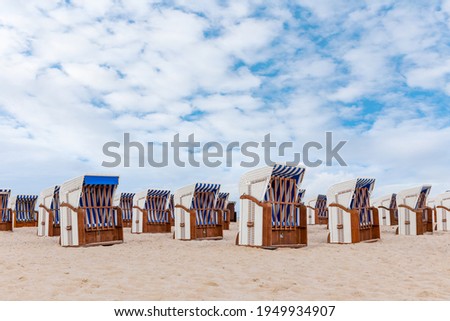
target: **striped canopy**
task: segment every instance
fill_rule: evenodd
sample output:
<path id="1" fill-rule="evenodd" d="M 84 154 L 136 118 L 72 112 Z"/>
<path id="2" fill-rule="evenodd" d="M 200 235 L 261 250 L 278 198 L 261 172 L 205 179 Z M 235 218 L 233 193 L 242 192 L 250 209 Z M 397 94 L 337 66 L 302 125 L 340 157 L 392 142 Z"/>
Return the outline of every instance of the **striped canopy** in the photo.
<path id="1" fill-rule="evenodd" d="M 10 222 L 11 220 L 11 216 L 10 211 L 7 207 L 8 205 L 8 201 L 10 196 L 11 190 L 7 189 L 0 189 L 0 210 L 1 222 Z"/>
<path id="2" fill-rule="evenodd" d="M 305 170 L 305 168 L 300 167 L 290 166 L 279 164 L 274 164 L 272 172 L 272 176 L 277 176 L 287 178 L 296 178 L 298 182 L 299 180 L 301 183 Z"/>
<path id="3" fill-rule="evenodd" d="M 229 193 L 224 192 L 220 192 L 218 196 L 216 204 L 216 208 L 220 209 L 225 210 L 226 205 L 229 195 Z"/>
<path id="4" fill-rule="evenodd" d="M 166 190 L 148 189 L 147 196 L 145 204 L 145 208 L 147 211 L 147 216 L 148 222 L 155 223 L 168 223 L 169 221 L 167 207 L 170 195 L 170 190 Z"/>
<path id="5" fill-rule="evenodd" d="M 25 222 L 34 221 L 36 220 L 35 215 L 35 209 L 36 203 L 38 196 L 36 195 L 18 195 L 16 201 L 15 208 L 16 216 L 16 220 L 19 222 Z"/>
<path id="6" fill-rule="evenodd" d="M 218 196 L 221 184 L 213 184 L 197 183 L 195 186 L 194 194 L 192 199 L 191 208 L 196 210 L 196 220 L 198 225 L 211 225 L 218 224 L 218 218 L 217 213 L 214 209 L 216 205 L 216 200 Z"/>
<path id="7" fill-rule="evenodd" d="M 327 202 L 327 198 L 326 195 L 319 194 L 317 198 L 315 208 L 318 209 L 318 217 L 323 218 L 327 218 L 328 216 Z"/>
<path id="8" fill-rule="evenodd" d="M 375 179 L 367 178 L 358 178 L 356 184 L 355 189 L 352 200 L 350 206 L 351 209 L 358 209 L 360 218 L 360 225 L 367 225 L 371 224 L 372 220 L 372 211 L 368 208 L 370 208 L 370 195 L 373 189 L 375 183 Z"/>
<path id="9" fill-rule="evenodd" d="M 99 227 L 111 227 L 117 224 L 117 219 L 116 214 L 113 208 L 113 202 L 114 194 L 118 184 L 118 177 L 86 176 L 83 185 L 79 203 L 81 207 L 86 210 L 86 223 L 88 228 Z"/>
<path id="10" fill-rule="evenodd" d="M 119 206 L 121 208 L 122 212 L 122 217 L 124 221 L 131 221 L 132 219 L 132 215 L 133 199 L 135 195 L 135 193 L 121 193 L 120 197 Z"/>

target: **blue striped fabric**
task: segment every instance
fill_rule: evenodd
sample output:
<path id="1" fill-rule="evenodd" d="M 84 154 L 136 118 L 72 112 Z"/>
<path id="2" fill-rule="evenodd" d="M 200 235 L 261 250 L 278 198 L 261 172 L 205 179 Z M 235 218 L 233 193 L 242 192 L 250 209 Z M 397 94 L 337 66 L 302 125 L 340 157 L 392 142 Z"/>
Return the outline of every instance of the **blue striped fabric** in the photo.
<path id="1" fill-rule="evenodd" d="M 169 204 L 169 208 L 171 215 L 171 216 L 174 221 L 175 217 L 174 212 L 175 212 L 174 201 L 174 195 L 172 194 L 170 195 Z"/>
<path id="2" fill-rule="evenodd" d="M 83 184 L 82 191 L 79 203 L 81 207 L 85 209 L 86 217 L 86 228 L 107 227 L 111 227 L 117 224 L 117 219 L 115 211 L 113 209 L 113 199 L 115 190 L 118 186 L 113 184 L 101 185 L 89 185 Z"/>
<path id="3" fill-rule="evenodd" d="M 317 198 L 315 208 L 318 209 L 318 217 L 323 218 L 327 218 L 328 216 L 327 202 L 327 198 L 326 195 L 319 194 Z"/>
<path id="4" fill-rule="evenodd" d="M 275 164 L 272 171 L 272 176 L 275 176 L 287 178 L 294 178 L 298 180 L 303 174 L 304 176 L 305 169 L 300 167 L 288 166 L 287 165 Z"/>
<path id="5" fill-rule="evenodd" d="M 146 203 L 145 204 L 145 208 L 147 211 L 147 218 L 148 222 L 153 223 L 168 223 L 169 219 L 167 211 L 166 211 L 170 195 L 170 190 L 165 190 L 149 189 L 147 193 Z"/>
<path id="6" fill-rule="evenodd" d="M 60 203 L 59 194 L 60 186 L 55 186 L 53 197 L 51 204 L 50 209 L 53 210 L 54 216 L 54 220 L 53 224 L 55 225 L 59 225 L 60 223 Z"/>
<path id="7" fill-rule="evenodd" d="M 360 225 L 369 225 L 373 222 L 372 217 L 372 211 L 369 209 L 370 205 L 370 195 L 373 189 L 375 183 L 375 179 L 367 178 L 362 179 L 358 177 L 356 184 L 354 193 L 351 200 L 350 209 L 358 209 L 360 218 Z"/>
<path id="8" fill-rule="evenodd" d="M 216 208 L 223 211 L 223 215 L 224 221 L 227 221 L 228 217 L 227 218 L 226 205 L 229 197 L 229 193 L 224 192 L 220 192 L 218 195 L 218 197 L 216 203 Z"/>
<path id="9" fill-rule="evenodd" d="M 196 210 L 196 219 L 197 225 L 214 225 L 218 224 L 218 218 L 217 213 L 214 209 L 216 204 L 216 200 L 220 189 L 220 184 L 211 184 L 197 183 L 195 186 L 194 194 L 192 199 L 191 208 Z"/>
<path id="10" fill-rule="evenodd" d="M 299 190 L 297 186 L 301 183 L 305 170 L 306 169 L 302 168 L 276 164 L 273 168 L 270 181 L 263 200 L 272 202 L 272 225 L 275 227 L 290 227 L 299 226 L 300 222 L 300 209 L 296 207 L 292 204 L 297 203 Z"/>
<path id="11" fill-rule="evenodd" d="M 1 222 L 11 222 L 11 213 L 9 209 L 7 208 L 8 206 L 8 201 L 10 196 L 11 190 L 7 189 L 0 189 L 0 206 Z"/>
<path id="12" fill-rule="evenodd" d="M 119 205 L 122 211 L 122 215 L 123 221 L 131 221 L 132 219 L 132 215 L 133 199 L 135 195 L 135 193 L 121 193 Z"/>
<path id="13" fill-rule="evenodd" d="M 423 186 L 420 194 L 417 201 L 415 209 L 417 210 L 420 209 L 424 209 L 422 213 L 422 218 L 425 222 L 427 219 L 427 212 L 425 209 L 427 205 L 427 198 L 431 188 L 431 186 Z"/>
<path id="14" fill-rule="evenodd" d="M 303 198 L 306 192 L 306 189 L 299 189 L 297 195 L 297 203 L 302 203 Z"/>
<path id="15" fill-rule="evenodd" d="M 35 213 L 35 209 L 36 203 L 38 196 L 36 195 L 18 195 L 16 201 L 15 209 L 16 215 L 16 221 L 21 222 L 29 222 L 36 221 Z"/>
<path id="16" fill-rule="evenodd" d="M 394 216 L 397 220 L 398 218 L 398 210 L 396 198 L 397 194 L 393 193 L 391 198 L 390 207 L 388 208 L 396 210 L 394 212 Z"/>

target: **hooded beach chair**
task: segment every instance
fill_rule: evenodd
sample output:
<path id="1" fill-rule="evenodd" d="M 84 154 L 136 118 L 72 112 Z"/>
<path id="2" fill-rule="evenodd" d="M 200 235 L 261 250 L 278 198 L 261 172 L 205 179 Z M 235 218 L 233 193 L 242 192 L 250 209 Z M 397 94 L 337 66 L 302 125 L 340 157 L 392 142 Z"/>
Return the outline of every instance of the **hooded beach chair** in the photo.
<path id="1" fill-rule="evenodd" d="M 174 193 L 175 215 L 175 239 L 184 240 L 217 240 L 223 238 L 223 227 L 222 223 L 223 215 L 223 211 L 215 206 L 216 204 L 220 188 L 220 184 L 195 183 L 179 189 Z"/>
<path id="2" fill-rule="evenodd" d="M 137 193 L 135 197 L 133 209 L 132 228 L 131 233 L 171 233 L 170 204 L 170 190 L 147 189 L 147 190 Z"/>
<path id="3" fill-rule="evenodd" d="M 11 190 L 7 189 L 0 189 L 0 214 L 1 218 L 0 223 L 0 231 L 12 231 L 12 212 L 8 205 L 9 205 L 9 201 L 11 193 Z"/>
<path id="4" fill-rule="evenodd" d="M 84 175 L 66 182 L 60 186 L 60 211 L 61 233 L 61 245 L 65 247 L 74 246 L 109 245 L 123 242 L 123 230 L 121 209 L 113 204 L 115 192 L 119 182 L 119 177 L 110 175 Z"/>
<path id="5" fill-rule="evenodd" d="M 398 234 L 403 235 L 422 235 L 427 232 L 433 233 L 433 210 L 427 206 L 427 198 L 431 189 L 431 185 L 425 185 L 403 190 L 397 194 L 398 216 Z"/>
<path id="6" fill-rule="evenodd" d="M 331 243 L 356 243 L 364 241 L 376 240 L 380 238 L 380 229 L 378 219 L 378 210 L 370 205 L 370 196 L 375 183 L 375 179 L 365 178 L 359 178 L 334 185 L 327 191 L 328 219 L 329 234 L 328 241 Z"/>
<path id="7" fill-rule="evenodd" d="M 135 193 L 121 193 L 115 198 L 114 203 L 115 205 L 121 208 L 122 212 L 122 217 L 123 227 L 131 227 L 132 225 L 133 200 L 135 195 Z"/>
<path id="8" fill-rule="evenodd" d="M 36 205 L 38 197 L 37 195 L 18 195 L 16 196 L 12 196 L 10 200 L 10 208 L 12 212 L 13 220 L 13 228 L 32 227 L 37 227 L 37 216 Z"/>
<path id="9" fill-rule="evenodd" d="M 306 207 L 298 201 L 298 190 L 304 176 L 306 168 L 279 164 L 249 171 L 241 177 L 239 186 L 240 200 L 240 209 L 239 232 L 235 243 L 239 245 L 259 247 L 273 249 L 279 247 L 302 247 L 307 245 L 307 230 Z"/>
<path id="10" fill-rule="evenodd" d="M 309 225 L 320 224 L 328 224 L 328 216 L 327 199 L 326 195 L 319 194 L 317 197 L 310 199 L 305 203 L 307 211 L 307 217 Z"/>
<path id="11" fill-rule="evenodd" d="M 60 205 L 59 194 L 60 186 L 53 186 L 42 191 L 39 198 L 38 219 L 38 236 L 47 236 L 51 237 L 56 236 L 60 236 Z"/>
<path id="12" fill-rule="evenodd" d="M 393 193 L 379 198 L 373 201 L 372 205 L 378 209 L 379 221 L 380 225 L 385 225 L 389 226 L 394 225 L 398 225 L 398 211 L 397 207 L 396 194 Z"/>
<path id="13" fill-rule="evenodd" d="M 429 203 L 429 207 L 434 208 L 435 230 L 440 231 L 449 231 L 448 220 L 450 217 L 450 191 L 446 192 L 438 195 L 433 199 L 433 204 Z"/>
<path id="14" fill-rule="evenodd" d="M 230 213 L 227 207 L 228 203 L 229 193 L 221 192 L 220 192 L 218 196 L 216 204 L 216 208 L 222 210 L 223 216 L 222 225 L 223 223 L 223 230 L 229 230 L 230 224 L 230 217 L 231 219 Z"/>

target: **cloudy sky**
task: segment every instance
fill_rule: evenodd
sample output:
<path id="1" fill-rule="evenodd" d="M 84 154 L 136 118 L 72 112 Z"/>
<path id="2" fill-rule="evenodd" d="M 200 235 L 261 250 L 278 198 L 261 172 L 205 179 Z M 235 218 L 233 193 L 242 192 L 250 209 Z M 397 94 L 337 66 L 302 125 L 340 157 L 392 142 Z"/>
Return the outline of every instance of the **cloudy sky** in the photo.
<path id="1" fill-rule="evenodd" d="M 171 160 L 165 168 L 139 167 L 135 154 L 129 167 L 104 168 L 101 163 L 112 160 L 102 153 L 103 144 L 110 141 L 123 142 L 123 134 L 129 132 L 133 141 L 159 143 L 170 142 L 178 132 L 184 140 L 191 132 L 199 142 L 217 141 L 224 145 L 233 142 L 261 141 L 268 132 L 277 143 L 292 141 L 299 153 L 307 141 L 325 142 L 325 132 L 332 131 L 334 141 L 347 140 L 341 154 L 348 166 L 322 166 L 307 169 L 303 186 L 309 198 L 319 192 L 324 193 L 331 184 L 358 176 L 377 177 L 375 197 L 423 182 L 433 184 L 432 195 L 450 189 L 450 0 L 406 1 L 299 0 L 295 1 L 212 1 L 76 0 L 56 1 L 2 0 L 0 4 L 0 141 L 1 147 L 0 188 L 11 187 L 14 193 L 39 193 L 42 189 L 88 172 L 118 173 L 121 177 L 121 190 L 135 192 L 147 187 L 177 188 L 196 181 L 218 182 L 235 196 L 240 175 L 249 169 L 239 167 L 239 162 L 244 159 L 236 149 L 232 167 L 176 167 Z M 311 155 L 315 158 L 324 158 L 323 151 Z"/>

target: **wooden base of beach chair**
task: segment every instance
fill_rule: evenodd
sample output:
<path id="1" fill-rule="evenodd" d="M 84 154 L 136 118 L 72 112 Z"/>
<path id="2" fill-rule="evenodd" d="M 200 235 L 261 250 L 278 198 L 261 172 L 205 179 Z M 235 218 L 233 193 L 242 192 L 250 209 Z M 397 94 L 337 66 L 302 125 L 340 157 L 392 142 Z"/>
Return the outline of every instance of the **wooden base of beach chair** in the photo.
<path id="1" fill-rule="evenodd" d="M 12 222 L 1 222 L 0 225 L 0 231 L 12 231 Z"/>
<path id="2" fill-rule="evenodd" d="M 218 240 L 223 239 L 223 233 L 222 226 L 218 225 L 214 226 L 195 226 L 195 240 Z"/>
<path id="3" fill-rule="evenodd" d="M 59 224 L 58 226 L 50 226 L 48 233 L 49 238 L 50 237 L 53 237 L 60 236 L 60 232 L 61 232 Z"/>
<path id="4" fill-rule="evenodd" d="M 79 229 L 80 236 L 79 241 L 79 246 L 94 246 L 99 245 L 112 244 L 123 243 L 123 232 L 122 228 L 115 228 L 110 230 L 92 231 L 85 231 L 83 228 L 81 232 Z"/>
<path id="5" fill-rule="evenodd" d="M 144 223 L 143 228 L 143 233 L 170 233 L 171 231 L 171 227 L 170 222 L 166 223 Z"/>
<path id="6" fill-rule="evenodd" d="M 130 228 L 132 225 L 132 221 L 130 220 L 126 220 L 128 221 L 123 221 L 123 227 Z"/>
<path id="7" fill-rule="evenodd" d="M 32 227 L 37 227 L 38 225 L 37 221 L 15 221 L 14 224 L 14 228 Z"/>
<path id="8" fill-rule="evenodd" d="M 328 218 L 325 218 L 317 217 L 316 220 L 317 223 L 315 224 L 322 225 L 328 225 Z"/>
<path id="9" fill-rule="evenodd" d="M 230 228 L 230 222 L 223 222 L 223 230 L 229 230 Z"/>

